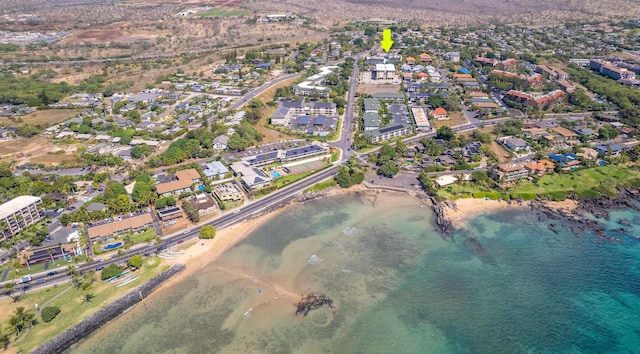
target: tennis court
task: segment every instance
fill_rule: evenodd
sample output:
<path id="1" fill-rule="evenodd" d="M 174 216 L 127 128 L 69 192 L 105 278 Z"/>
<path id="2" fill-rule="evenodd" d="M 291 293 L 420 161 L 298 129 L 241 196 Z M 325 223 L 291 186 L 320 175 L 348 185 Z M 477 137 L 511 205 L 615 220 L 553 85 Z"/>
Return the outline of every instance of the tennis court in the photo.
<path id="1" fill-rule="evenodd" d="M 285 171 L 290 174 L 298 174 L 310 171 L 317 170 L 326 166 L 328 162 L 324 161 L 316 160 L 318 161 L 313 161 L 301 164 L 290 166 L 284 167 Z"/>

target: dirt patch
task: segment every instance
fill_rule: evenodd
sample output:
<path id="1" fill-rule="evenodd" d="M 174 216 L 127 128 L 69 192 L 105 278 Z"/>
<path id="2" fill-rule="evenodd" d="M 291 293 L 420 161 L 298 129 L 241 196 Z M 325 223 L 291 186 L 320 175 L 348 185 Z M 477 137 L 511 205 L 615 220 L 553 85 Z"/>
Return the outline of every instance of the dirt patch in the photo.
<path id="1" fill-rule="evenodd" d="M 262 117 L 256 126 L 257 130 L 264 135 L 264 137 L 260 144 L 276 142 L 280 141 L 297 139 L 296 136 L 291 135 L 264 127 L 275 110 L 275 107 L 267 106 L 262 111 Z M 292 85 L 297 79 L 292 79 L 283 81 L 266 90 L 259 95 L 257 97 L 264 101 L 265 103 L 273 101 L 275 92 L 276 92 L 277 88 Z"/>
<path id="2" fill-rule="evenodd" d="M 387 93 L 391 92 L 398 93 L 400 92 L 400 85 L 379 85 L 363 84 L 359 84 L 357 90 L 358 94 L 365 94 L 372 95 L 378 93 Z"/>
<path id="3" fill-rule="evenodd" d="M 40 110 L 29 114 L 24 116 L 18 117 L 15 121 L 15 125 L 19 126 L 28 124 L 31 125 L 35 125 L 39 126 L 43 128 L 49 127 L 71 118 L 77 114 L 77 110 L 71 109 L 53 109 L 49 110 Z"/>
<path id="4" fill-rule="evenodd" d="M 453 127 L 455 126 L 467 124 L 469 123 L 467 119 L 464 116 L 462 112 L 449 112 L 448 116 L 451 118 L 448 120 L 433 120 L 433 124 L 436 129 L 443 126 Z"/>
<path id="5" fill-rule="evenodd" d="M 502 161 L 506 160 L 510 158 L 510 154 L 496 142 L 492 140 L 490 147 L 491 151 L 497 156 L 500 161 Z"/>
<path id="6" fill-rule="evenodd" d="M 142 40 L 150 40 L 156 37 L 156 35 L 142 32 L 138 33 L 125 33 L 124 31 L 117 29 L 89 29 L 71 36 L 67 41 L 74 42 L 92 42 L 99 43 L 112 42 L 131 43 Z"/>
<path id="7" fill-rule="evenodd" d="M 76 161 L 79 157 L 78 150 L 79 144 L 67 145 L 55 145 L 49 140 L 40 136 L 32 138 L 17 138 L 7 141 L 0 142 L 0 161 L 12 161 L 19 165 L 27 162 L 42 163 L 49 165 L 59 165 L 63 163 Z"/>

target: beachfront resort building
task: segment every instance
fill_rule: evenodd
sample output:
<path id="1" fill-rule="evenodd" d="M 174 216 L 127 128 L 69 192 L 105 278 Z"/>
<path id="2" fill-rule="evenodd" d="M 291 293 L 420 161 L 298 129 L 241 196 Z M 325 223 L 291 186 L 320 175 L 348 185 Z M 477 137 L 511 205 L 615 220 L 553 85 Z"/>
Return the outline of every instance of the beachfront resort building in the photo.
<path id="1" fill-rule="evenodd" d="M 6 239 L 17 234 L 17 233 L 42 220 L 45 216 L 45 211 L 43 207 L 41 198 L 33 196 L 19 196 L 1 205 L 0 206 L 0 229 L 2 230 L 0 234 L 0 239 Z"/>

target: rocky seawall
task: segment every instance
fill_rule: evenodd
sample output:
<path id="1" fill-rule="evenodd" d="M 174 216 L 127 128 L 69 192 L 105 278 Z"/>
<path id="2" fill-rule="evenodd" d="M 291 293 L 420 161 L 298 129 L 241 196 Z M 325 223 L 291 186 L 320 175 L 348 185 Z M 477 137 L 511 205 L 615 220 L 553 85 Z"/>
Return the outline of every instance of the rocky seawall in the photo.
<path id="1" fill-rule="evenodd" d="M 47 354 L 60 353 L 65 350 L 109 321 L 115 318 L 141 301 L 162 284 L 186 268 L 185 264 L 177 264 L 146 282 L 112 303 L 82 321 L 39 347 L 31 351 L 32 354 Z"/>

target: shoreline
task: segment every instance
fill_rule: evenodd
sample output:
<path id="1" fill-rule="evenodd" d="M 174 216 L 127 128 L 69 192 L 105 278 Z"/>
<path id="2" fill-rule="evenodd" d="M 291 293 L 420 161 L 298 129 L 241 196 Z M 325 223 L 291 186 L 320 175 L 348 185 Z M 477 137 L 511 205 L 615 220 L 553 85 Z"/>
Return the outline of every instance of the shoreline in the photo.
<path id="1" fill-rule="evenodd" d="M 521 211 L 526 209 L 530 209 L 534 206 L 534 201 L 529 201 L 523 202 L 485 199 L 479 198 L 465 198 L 452 201 L 445 202 L 444 214 L 444 218 L 455 226 L 463 225 L 470 219 L 483 213 L 507 210 L 517 210 Z M 549 211 L 561 214 L 568 214 L 575 210 L 579 207 L 578 202 L 567 198 L 566 200 L 557 202 L 551 201 L 544 201 L 543 204 Z"/>
<path id="2" fill-rule="evenodd" d="M 192 245 L 187 247 L 184 252 L 172 259 L 164 259 L 163 263 L 171 265 L 182 263 L 186 265 L 186 269 L 166 282 L 161 285 L 151 296 L 156 296 L 162 293 L 177 283 L 214 261 L 225 252 L 244 240 L 255 230 L 271 220 L 289 208 L 298 204 L 317 199 L 349 194 L 360 193 L 373 192 L 377 194 L 382 193 L 397 193 L 406 194 L 406 191 L 391 190 L 383 188 L 373 188 L 360 184 L 345 189 L 340 187 L 334 187 L 320 192 L 316 197 L 306 198 L 303 197 L 276 209 L 267 211 L 263 214 L 226 228 L 217 231 L 214 239 L 201 239 L 197 238 L 189 242 L 196 242 Z M 371 202 L 375 204 L 375 200 Z"/>

